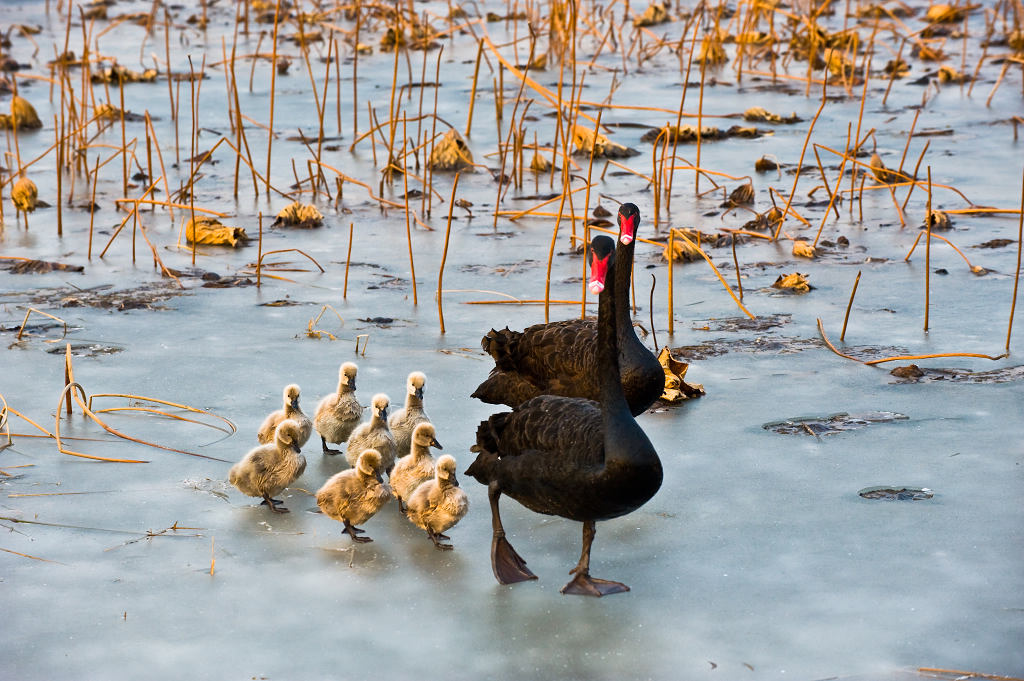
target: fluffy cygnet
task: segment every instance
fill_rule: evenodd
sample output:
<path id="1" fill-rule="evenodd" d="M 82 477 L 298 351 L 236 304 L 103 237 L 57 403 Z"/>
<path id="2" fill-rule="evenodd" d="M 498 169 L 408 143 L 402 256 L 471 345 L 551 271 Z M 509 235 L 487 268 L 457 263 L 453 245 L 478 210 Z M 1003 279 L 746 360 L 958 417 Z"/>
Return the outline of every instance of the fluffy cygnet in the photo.
<path id="1" fill-rule="evenodd" d="M 461 520 L 467 514 L 469 503 L 467 494 L 457 485 L 455 459 L 449 455 L 443 455 L 437 461 L 434 479 L 421 484 L 407 500 L 407 515 L 410 521 L 425 531 L 438 550 L 453 550 L 452 544 L 441 544 L 440 539 L 451 539 L 443 533 Z"/>
<path id="2" fill-rule="evenodd" d="M 361 423 L 351 434 L 346 444 L 346 458 L 351 466 L 355 466 L 361 453 L 367 449 L 376 449 L 381 457 L 381 469 L 390 474 L 396 459 L 396 446 L 394 438 L 388 427 L 388 409 L 390 402 L 386 394 L 380 393 L 373 396 L 371 404 L 371 417 L 369 421 Z"/>
<path id="3" fill-rule="evenodd" d="M 436 431 L 434 425 L 430 423 L 419 423 L 413 432 L 411 452 L 397 461 L 388 479 L 398 502 L 399 512 L 405 512 L 403 500 L 407 499 L 420 484 L 434 477 L 435 462 L 430 452 L 430 446 L 440 449 L 444 449 L 436 438 Z"/>
<path id="4" fill-rule="evenodd" d="M 337 392 L 323 397 L 317 407 L 313 421 L 317 432 L 321 435 L 323 453 L 333 455 L 341 453 L 339 449 L 331 449 L 327 446 L 328 442 L 337 444 L 345 442 L 360 422 L 364 408 L 355 397 L 357 366 L 351 362 L 346 362 L 339 368 L 339 380 Z"/>
<path id="5" fill-rule="evenodd" d="M 360 454 L 356 467 L 334 474 L 318 491 L 316 497 L 318 506 L 328 516 L 345 524 L 343 532 L 349 534 L 353 541 L 361 543 L 373 541 L 369 536 L 357 536 L 365 531 L 355 525 L 364 523 L 375 514 L 392 496 L 390 486 L 381 480 L 381 456 L 375 449 L 366 449 Z"/>
<path id="6" fill-rule="evenodd" d="M 299 442 L 301 437 L 300 425 L 289 418 L 276 427 L 274 442 L 261 445 L 251 450 L 229 470 L 229 482 L 246 495 L 263 498 L 263 504 L 269 505 L 272 511 L 285 514 L 289 510 L 281 505 L 283 501 L 271 498 L 282 491 L 304 472 L 306 465 L 305 457 L 301 455 Z"/>
<path id="7" fill-rule="evenodd" d="M 299 405 L 300 387 L 294 383 L 285 387 L 283 408 L 268 415 L 260 427 L 258 433 L 258 442 L 265 444 L 273 442 L 277 425 L 286 419 L 292 419 L 298 424 L 300 436 L 299 447 L 304 446 L 311 434 L 313 426 L 312 422 L 302 411 Z"/>

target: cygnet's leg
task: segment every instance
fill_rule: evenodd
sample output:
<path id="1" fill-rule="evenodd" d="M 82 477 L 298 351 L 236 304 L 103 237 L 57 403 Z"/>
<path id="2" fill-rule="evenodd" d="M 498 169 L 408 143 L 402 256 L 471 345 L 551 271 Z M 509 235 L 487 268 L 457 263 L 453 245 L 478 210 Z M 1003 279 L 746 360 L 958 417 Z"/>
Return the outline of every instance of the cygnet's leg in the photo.
<path id="1" fill-rule="evenodd" d="M 493 481 L 488 485 L 488 493 L 492 515 L 492 526 L 493 532 L 491 553 L 492 569 L 497 580 L 502 584 L 509 584 L 538 578 L 526 566 L 526 562 L 514 549 L 506 539 L 500 517 L 498 504 L 501 493 L 500 487 L 497 482 Z"/>
<path id="2" fill-rule="evenodd" d="M 344 526 L 343 533 L 349 534 L 353 541 L 359 543 L 366 543 L 374 541 L 369 536 L 361 537 L 357 535 L 364 532 L 363 530 L 352 525 L 348 520 L 344 520 Z"/>
<path id="3" fill-rule="evenodd" d="M 407 509 L 403 503 L 402 498 L 396 495 L 395 494 L 396 501 L 397 499 L 398 510 L 400 514 L 404 515 Z"/>
<path id="4" fill-rule="evenodd" d="M 264 494 L 261 505 L 268 505 L 273 512 L 278 513 L 289 513 L 290 511 L 282 505 L 284 501 L 277 499 L 272 499 L 268 494 Z"/>
<path id="5" fill-rule="evenodd" d="M 439 550 L 453 550 L 454 546 L 450 544 L 445 544 L 441 543 L 440 539 L 451 539 L 448 537 L 440 533 L 434 533 L 427 528 L 426 532 L 434 544 L 435 548 Z"/>
<path id="6" fill-rule="evenodd" d="M 574 578 L 561 589 L 561 593 L 566 594 L 599 596 L 630 591 L 629 587 L 623 583 L 590 577 L 589 568 L 591 545 L 596 533 L 596 529 L 594 520 L 589 520 L 583 522 L 583 547 L 580 559 L 576 567 L 570 573 L 575 573 Z"/>
<path id="7" fill-rule="evenodd" d="M 325 438 L 321 435 L 322 444 L 322 448 L 323 454 L 328 455 L 336 455 L 341 453 L 341 449 L 331 449 L 327 446 L 327 442 Z"/>

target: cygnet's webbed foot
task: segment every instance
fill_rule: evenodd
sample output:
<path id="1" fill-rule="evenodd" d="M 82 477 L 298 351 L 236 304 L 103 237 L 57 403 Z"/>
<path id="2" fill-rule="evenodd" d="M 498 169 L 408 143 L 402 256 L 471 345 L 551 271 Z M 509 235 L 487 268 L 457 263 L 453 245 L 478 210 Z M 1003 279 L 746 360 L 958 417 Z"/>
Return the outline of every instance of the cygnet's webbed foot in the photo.
<path id="1" fill-rule="evenodd" d="M 322 448 L 323 454 L 328 455 L 337 455 L 342 453 L 340 449 L 332 449 L 328 447 L 325 438 L 321 435 L 322 444 Z"/>
<path id="2" fill-rule="evenodd" d="M 439 550 L 453 550 L 454 546 L 451 544 L 445 544 L 441 543 L 441 540 L 449 540 L 451 538 L 441 533 L 433 533 L 428 530 L 427 533 L 434 544 L 435 548 Z"/>
<path id="3" fill-rule="evenodd" d="M 264 496 L 264 500 L 260 504 L 270 506 L 271 511 L 278 513 L 288 513 L 291 511 L 283 506 L 283 501 L 278 499 L 272 499 L 268 496 Z"/>
<path id="4" fill-rule="evenodd" d="M 360 534 L 365 532 L 365 531 L 352 525 L 348 521 L 344 521 L 345 526 L 343 532 L 349 534 L 353 542 L 360 543 L 368 543 L 374 541 L 368 536 L 363 537 L 357 536 Z"/>
<path id="5" fill-rule="evenodd" d="M 588 573 L 575 571 L 575 577 L 560 590 L 562 594 L 584 595 L 600 597 L 606 595 L 630 591 L 628 586 L 619 582 L 601 579 L 593 578 Z"/>
<path id="6" fill-rule="evenodd" d="M 526 566 L 526 562 L 514 549 L 504 536 L 495 534 L 492 543 L 491 555 L 493 572 L 498 582 L 502 584 L 510 584 L 538 578 Z"/>

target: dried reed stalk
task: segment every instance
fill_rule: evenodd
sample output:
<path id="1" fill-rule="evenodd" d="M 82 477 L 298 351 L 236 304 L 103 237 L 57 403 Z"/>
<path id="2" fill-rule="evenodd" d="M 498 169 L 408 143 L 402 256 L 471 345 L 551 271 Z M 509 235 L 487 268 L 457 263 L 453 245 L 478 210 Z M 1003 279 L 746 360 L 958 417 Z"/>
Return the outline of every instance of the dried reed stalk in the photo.
<path id="1" fill-rule="evenodd" d="M 450 231 L 456 194 L 461 172 L 456 172 L 453 182 L 447 220 L 445 238 L 439 271 L 436 298 L 437 298 L 440 333 L 443 335 L 445 331 L 442 300 L 442 289 L 443 274 L 446 261 L 450 237 Z"/>
<path id="2" fill-rule="evenodd" d="M 861 271 L 858 271 L 849 300 L 844 317 L 842 330 L 840 338 L 841 342 L 844 342 L 847 325 L 854 298 L 858 287 L 861 276 Z"/>

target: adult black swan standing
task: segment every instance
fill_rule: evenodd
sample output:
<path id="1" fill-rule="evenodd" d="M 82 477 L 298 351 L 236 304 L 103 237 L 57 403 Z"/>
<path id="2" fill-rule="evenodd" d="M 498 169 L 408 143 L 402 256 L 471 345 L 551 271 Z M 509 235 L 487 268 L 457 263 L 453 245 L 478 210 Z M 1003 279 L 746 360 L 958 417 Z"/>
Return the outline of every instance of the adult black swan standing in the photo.
<path id="1" fill-rule="evenodd" d="M 494 575 L 503 585 L 536 578 L 506 539 L 499 513 L 499 496 L 508 495 L 533 511 L 583 522 L 582 552 L 572 580 L 562 588 L 562 593 L 599 596 L 630 590 L 624 583 L 590 577 L 590 555 L 596 522 L 629 514 L 653 497 L 661 485 L 663 474 L 661 463 L 653 446 L 630 412 L 619 377 L 618 356 L 614 319 L 617 278 L 607 274 L 615 268 L 614 242 L 608 236 L 598 236 L 591 241 L 592 289 L 601 290 L 599 300 L 596 374 L 600 385 L 600 402 L 579 398 L 544 395 L 527 400 L 512 411 L 494 414 L 478 426 L 477 443 L 472 449 L 479 454 L 465 473 L 488 486 L 493 532 L 491 556 Z"/>
<path id="2" fill-rule="evenodd" d="M 486 380 L 471 395 L 487 403 L 515 406 L 542 393 L 599 400 L 601 390 L 596 368 L 597 323 L 592 319 L 573 319 L 530 326 L 521 332 L 492 329 L 482 340 L 482 347 L 495 360 L 495 366 Z M 630 313 L 629 296 L 636 235 L 640 217 L 638 208 L 632 202 L 620 206 L 617 217 L 620 231 L 616 254 L 615 292 L 615 326 L 619 351 L 620 376 L 627 401 L 633 416 L 641 414 L 661 396 L 665 383 L 664 371 L 657 359 L 636 335 Z"/>

